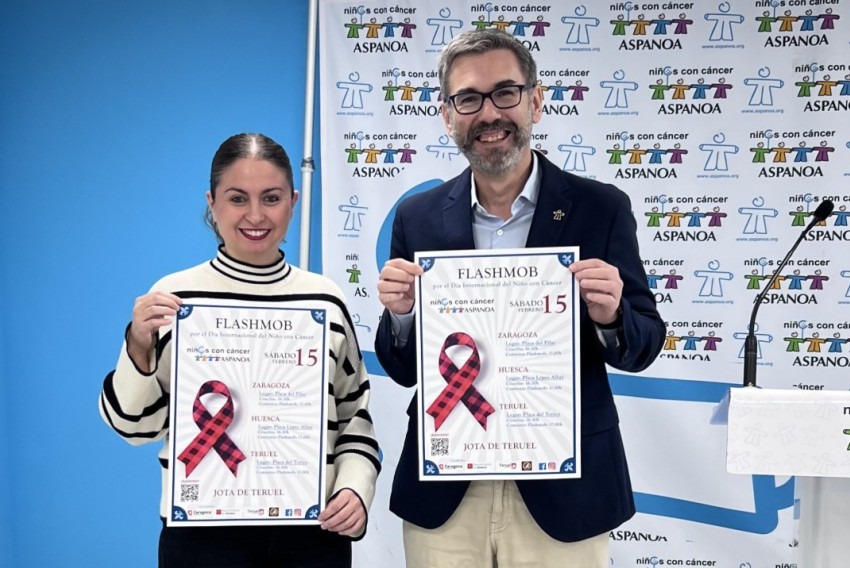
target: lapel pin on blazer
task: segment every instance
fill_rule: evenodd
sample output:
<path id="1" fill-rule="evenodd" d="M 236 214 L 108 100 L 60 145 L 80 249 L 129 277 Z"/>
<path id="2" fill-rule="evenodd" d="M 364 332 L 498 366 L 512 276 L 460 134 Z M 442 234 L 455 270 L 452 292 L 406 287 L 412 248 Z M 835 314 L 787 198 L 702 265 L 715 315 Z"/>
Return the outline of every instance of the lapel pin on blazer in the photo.
<path id="1" fill-rule="evenodd" d="M 553 211 L 553 219 L 557 221 L 561 221 L 565 215 L 564 212 L 560 209 L 557 210 Z"/>

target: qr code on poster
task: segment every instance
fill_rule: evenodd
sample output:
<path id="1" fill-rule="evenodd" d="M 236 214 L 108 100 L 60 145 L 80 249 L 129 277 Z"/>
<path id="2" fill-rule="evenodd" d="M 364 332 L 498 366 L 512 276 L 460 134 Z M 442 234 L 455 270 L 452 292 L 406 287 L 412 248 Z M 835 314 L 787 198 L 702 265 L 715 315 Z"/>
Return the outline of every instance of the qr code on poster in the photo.
<path id="1" fill-rule="evenodd" d="M 433 437 L 430 439 L 431 443 L 431 456 L 447 456 L 449 453 L 449 441 L 448 437 Z"/>
<path id="2" fill-rule="evenodd" d="M 199 498 L 199 483 L 182 483 L 180 486 L 180 502 L 197 502 Z"/>

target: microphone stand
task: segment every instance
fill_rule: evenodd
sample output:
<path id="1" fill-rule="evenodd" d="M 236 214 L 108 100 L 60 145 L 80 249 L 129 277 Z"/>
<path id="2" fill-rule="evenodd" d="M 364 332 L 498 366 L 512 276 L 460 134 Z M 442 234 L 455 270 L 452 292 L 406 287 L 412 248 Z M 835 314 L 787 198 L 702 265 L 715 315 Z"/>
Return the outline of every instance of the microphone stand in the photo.
<path id="1" fill-rule="evenodd" d="M 758 356 L 758 345 L 755 333 L 755 323 L 758 310 L 765 296 L 784 268 L 800 243 L 816 223 L 821 221 L 832 212 L 831 206 L 824 217 L 817 215 L 820 211 L 815 211 L 815 216 L 799 236 L 792 247 L 777 267 L 765 286 L 758 295 L 750 317 L 748 333 L 745 339 L 744 350 L 744 363 L 743 386 L 748 387 L 756 387 L 757 360 Z"/>

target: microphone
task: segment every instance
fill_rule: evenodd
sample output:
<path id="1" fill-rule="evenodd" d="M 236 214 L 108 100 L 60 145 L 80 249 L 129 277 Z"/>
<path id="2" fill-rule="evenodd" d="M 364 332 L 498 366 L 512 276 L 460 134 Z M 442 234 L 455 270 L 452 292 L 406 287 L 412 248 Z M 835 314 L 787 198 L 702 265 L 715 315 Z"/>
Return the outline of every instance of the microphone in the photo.
<path id="1" fill-rule="evenodd" d="M 744 350 L 744 364 L 743 385 L 755 387 L 758 351 L 758 346 L 755 334 L 755 322 L 758 310 L 764 298 L 798 246 L 814 225 L 826 219 L 832 212 L 835 204 L 830 200 L 823 200 L 812 214 L 812 219 L 799 236 L 789 251 L 773 273 L 766 285 L 757 296 L 751 315 L 749 323 L 748 333 L 745 339 Z"/>

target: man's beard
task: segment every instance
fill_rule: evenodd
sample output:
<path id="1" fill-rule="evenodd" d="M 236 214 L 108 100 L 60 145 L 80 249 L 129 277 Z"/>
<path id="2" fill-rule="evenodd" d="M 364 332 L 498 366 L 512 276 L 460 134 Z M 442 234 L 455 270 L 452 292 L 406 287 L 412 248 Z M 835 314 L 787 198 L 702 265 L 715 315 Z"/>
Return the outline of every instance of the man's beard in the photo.
<path id="1" fill-rule="evenodd" d="M 452 115 L 451 121 L 452 125 L 453 139 L 460 150 L 468 160 L 472 169 L 485 176 L 494 178 L 503 176 L 516 167 L 525 148 L 530 146 L 532 123 L 531 116 L 523 127 L 513 122 L 505 120 L 499 120 L 489 123 L 478 123 L 468 130 L 465 135 L 457 128 L 456 115 Z M 476 138 L 485 131 L 503 130 L 512 133 L 512 138 L 510 146 L 504 149 L 493 149 L 483 148 L 479 151 L 475 149 Z"/>

